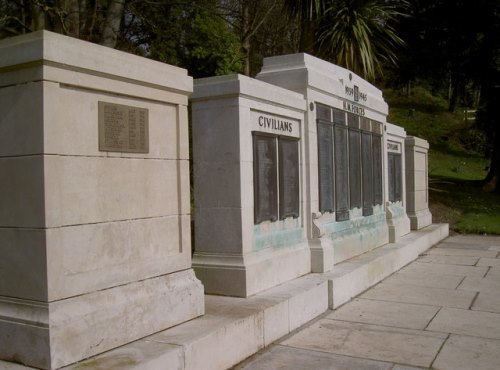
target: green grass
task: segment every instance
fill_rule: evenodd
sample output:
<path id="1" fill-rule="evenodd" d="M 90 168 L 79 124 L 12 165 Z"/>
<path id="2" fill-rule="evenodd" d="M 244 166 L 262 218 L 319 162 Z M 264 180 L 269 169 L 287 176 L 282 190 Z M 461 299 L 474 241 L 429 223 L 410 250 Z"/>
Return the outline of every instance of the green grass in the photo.
<path id="1" fill-rule="evenodd" d="M 481 181 L 486 177 L 489 160 L 479 153 L 484 149 L 484 135 L 480 134 L 473 124 L 465 122 L 460 109 L 457 113 L 451 113 L 447 111 L 447 104 L 445 99 L 434 96 L 422 88 L 416 88 L 410 98 L 390 89 L 383 92 L 389 104 L 390 110 L 388 121 L 404 127 L 408 134 L 426 139 L 430 143 L 429 160 L 429 185 L 430 205 L 434 222 L 448 222 L 452 231 L 460 233 L 491 234 L 500 235 L 500 194 L 484 192 Z"/>

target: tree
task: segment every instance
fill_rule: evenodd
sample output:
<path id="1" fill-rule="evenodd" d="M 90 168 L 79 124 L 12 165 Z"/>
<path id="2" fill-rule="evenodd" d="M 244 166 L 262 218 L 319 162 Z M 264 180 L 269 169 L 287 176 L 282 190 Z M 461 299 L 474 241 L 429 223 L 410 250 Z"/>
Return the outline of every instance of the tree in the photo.
<path id="1" fill-rule="evenodd" d="M 302 28 L 301 47 L 303 51 L 312 52 L 317 55 L 353 71 L 368 79 L 374 80 L 377 75 L 381 75 L 384 64 L 396 64 L 396 54 L 395 49 L 404 45 L 403 40 L 397 35 L 394 25 L 403 15 L 408 4 L 406 1 L 378 0 L 287 0 L 286 4 L 289 10 L 300 19 Z"/>
<path id="2" fill-rule="evenodd" d="M 225 21 L 229 23 L 234 32 L 240 37 L 241 52 L 244 60 L 244 74 L 250 76 L 251 42 L 256 33 L 265 23 L 278 2 L 270 0 L 257 0 L 253 1 L 243 0 L 219 0 L 217 6 L 219 13 Z"/>
<path id="3" fill-rule="evenodd" d="M 0 14 L 4 14 L 0 18 L 0 37 L 5 37 L 17 35 L 44 29 L 93 42 L 97 42 L 110 47 L 116 47 L 127 0 L 33 0 L 19 1 L 1 0 L 0 5 Z"/>

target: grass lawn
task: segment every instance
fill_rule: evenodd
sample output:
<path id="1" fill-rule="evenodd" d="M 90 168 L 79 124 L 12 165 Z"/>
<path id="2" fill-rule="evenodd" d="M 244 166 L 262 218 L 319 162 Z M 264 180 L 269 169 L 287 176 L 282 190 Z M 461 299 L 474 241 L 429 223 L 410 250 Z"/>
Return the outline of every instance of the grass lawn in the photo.
<path id="1" fill-rule="evenodd" d="M 415 89 L 411 97 L 404 96 L 394 91 L 386 90 L 384 94 L 389 104 L 390 110 L 388 121 L 401 126 L 405 128 L 408 134 L 423 138 L 430 142 L 429 163 L 429 186 L 430 206 L 433 217 L 433 222 L 448 222 L 452 231 L 460 233 L 491 234 L 500 235 L 500 194 L 483 192 L 481 180 L 486 176 L 489 161 L 478 153 L 484 146 L 484 139 L 475 128 L 473 123 L 465 122 L 461 113 L 448 113 L 446 100 L 432 95 L 424 89 Z"/>

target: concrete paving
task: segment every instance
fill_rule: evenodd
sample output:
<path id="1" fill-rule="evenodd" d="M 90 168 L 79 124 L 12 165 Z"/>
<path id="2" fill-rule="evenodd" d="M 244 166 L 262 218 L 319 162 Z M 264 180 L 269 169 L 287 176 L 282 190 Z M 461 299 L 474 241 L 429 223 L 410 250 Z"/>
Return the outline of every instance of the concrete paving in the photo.
<path id="1" fill-rule="evenodd" d="M 500 369 L 500 237 L 472 236 L 453 236 L 442 242 L 399 271 L 335 310 L 330 311 L 233 368 L 235 370 L 263 370 L 286 369 L 290 370 L 377 369 L 405 370 L 426 368 L 463 370 L 478 369 Z"/>

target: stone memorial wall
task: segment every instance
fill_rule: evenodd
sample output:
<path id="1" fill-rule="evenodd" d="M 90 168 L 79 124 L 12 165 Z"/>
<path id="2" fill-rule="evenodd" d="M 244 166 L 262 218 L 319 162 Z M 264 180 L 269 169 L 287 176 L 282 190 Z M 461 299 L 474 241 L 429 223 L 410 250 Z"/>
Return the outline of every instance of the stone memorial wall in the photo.
<path id="1" fill-rule="evenodd" d="M 55 369 L 135 340 L 204 314 L 203 288 L 191 268 L 189 160 L 187 108 L 188 95 L 192 90 L 192 80 L 184 70 L 114 50 L 48 32 L 38 32 L 0 41 L 0 282 L 0 359 L 19 362 L 38 368 Z"/>
<path id="2" fill-rule="evenodd" d="M 412 230 L 417 230 L 430 225 L 432 222 L 432 216 L 429 210 L 428 179 L 428 153 L 429 145 L 427 141 L 416 137 L 408 136 L 405 140 L 406 188 L 407 210 L 408 216 L 410 220 Z"/>
<path id="3" fill-rule="evenodd" d="M 234 75 L 195 80 L 192 102 L 195 212 L 195 252 L 193 258 L 193 266 L 207 293 L 245 297 L 310 272 L 310 254 L 304 229 L 305 191 L 304 135 L 303 124 L 305 101 L 301 95 L 245 76 Z"/>
<path id="4" fill-rule="evenodd" d="M 406 182 L 406 178 L 405 173 L 406 169 L 405 152 L 405 147 L 406 131 L 402 128 L 387 122 L 386 127 L 386 139 L 385 143 L 386 149 L 386 192 L 385 196 L 386 200 L 386 207 L 387 221 L 389 229 L 389 242 L 397 242 L 401 236 L 408 234 L 410 231 L 410 221 L 407 215 Z"/>
<path id="5" fill-rule="evenodd" d="M 385 203 L 385 147 L 384 130 L 388 108 L 379 90 L 350 71 L 306 54 L 296 54 L 265 58 L 262 70 L 256 78 L 304 95 L 308 108 L 304 121 L 306 136 L 306 186 L 309 190 L 306 194 L 305 227 L 312 255 L 312 271 L 319 272 L 332 270 L 335 264 L 389 242 Z"/>

